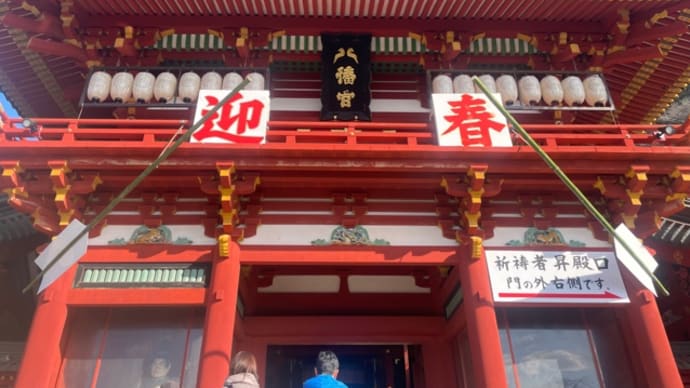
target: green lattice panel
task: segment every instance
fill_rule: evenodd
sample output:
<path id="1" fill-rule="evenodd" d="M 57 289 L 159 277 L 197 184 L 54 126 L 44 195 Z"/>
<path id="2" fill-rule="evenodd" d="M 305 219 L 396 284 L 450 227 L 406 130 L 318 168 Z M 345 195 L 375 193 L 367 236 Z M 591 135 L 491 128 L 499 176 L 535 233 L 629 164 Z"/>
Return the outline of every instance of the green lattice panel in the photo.
<path id="1" fill-rule="evenodd" d="M 86 264 L 80 266 L 77 278 L 76 287 L 85 288 L 121 288 L 126 287 L 130 288 L 145 287 L 205 287 L 209 270 L 207 266 L 193 265 L 123 265 Z"/>

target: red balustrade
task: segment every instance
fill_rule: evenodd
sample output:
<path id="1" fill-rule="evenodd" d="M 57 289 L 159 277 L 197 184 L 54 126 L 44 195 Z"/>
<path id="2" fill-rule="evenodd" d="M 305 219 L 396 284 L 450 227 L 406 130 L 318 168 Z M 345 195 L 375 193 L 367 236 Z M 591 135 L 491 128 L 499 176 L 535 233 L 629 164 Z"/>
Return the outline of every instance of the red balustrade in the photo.
<path id="1" fill-rule="evenodd" d="M 11 119 L 5 123 L 0 131 L 0 143 L 9 143 L 31 141 L 39 142 L 35 147 L 58 142 L 67 147 L 106 142 L 114 146 L 123 146 L 128 143 L 143 145 L 152 145 L 171 142 L 192 124 L 186 120 L 71 119 L 35 119 L 33 128 L 25 128 L 19 119 Z M 426 150 L 437 148 L 433 125 L 428 123 L 291 121 L 290 121 L 270 121 L 266 144 L 269 148 L 285 146 L 292 148 L 317 144 L 346 148 L 359 145 L 376 146 L 400 146 L 412 149 L 422 148 Z M 601 125 L 539 124 L 527 124 L 523 126 L 538 144 L 544 147 L 556 147 L 563 150 L 575 147 L 617 147 L 637 152 L 650 152 L 638 147 L 690 147 L 690 122 L 673 126 L 675 133 L 661 138 L 655 135 L 663 126 L 652 125 L 605 124 Z M 526 145 L 515 133 L 513 139 L 514 146 Z"/>

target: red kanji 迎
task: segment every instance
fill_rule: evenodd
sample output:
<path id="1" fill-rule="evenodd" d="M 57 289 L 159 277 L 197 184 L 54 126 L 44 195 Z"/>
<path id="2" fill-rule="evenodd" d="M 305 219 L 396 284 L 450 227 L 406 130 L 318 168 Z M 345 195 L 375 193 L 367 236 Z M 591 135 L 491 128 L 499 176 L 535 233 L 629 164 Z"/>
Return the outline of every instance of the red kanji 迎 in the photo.
<path id="1" fill-rule="evenodd" d="M 453 114 L 444 116 L 444 119 L 450 123 L 449 127 L 442 133 L 443 136 L 456 130 L 460 132 L 461 139 L 463 146 L 491 146 L 490 129 L 499 132 L 505 128 L 504 124 L 492 120 L 493 116 L 490 112 L 486 111 L 485 101 L 481 99 L 477 99 L 468 94 L 464 94 L 459 101 L 449 101 L 450 109 Z"/>
<path id="2" fill-rule="evenodd" d="M 207 120 L 199 130 L 193 135 L 195 139 L 200 141 L 210 137 L 215 137 L 231 141 L 237 143 L 260 143 L 263 139 L 262 137 L 242 135 L 248 130 L 256 129 L 260 122 L 264 104 L 258 100 L 241 101 L 239 104 L 232 105 L 243 98 L 242 93 L 237 93 Z M 208 108 L 201 111 L 201 115 L 206 115 L 212 107 L 219 103 L 219 98 L 212 96 L 205 96 Z M 238 112 L 233 115 L 234 111 Z"/>

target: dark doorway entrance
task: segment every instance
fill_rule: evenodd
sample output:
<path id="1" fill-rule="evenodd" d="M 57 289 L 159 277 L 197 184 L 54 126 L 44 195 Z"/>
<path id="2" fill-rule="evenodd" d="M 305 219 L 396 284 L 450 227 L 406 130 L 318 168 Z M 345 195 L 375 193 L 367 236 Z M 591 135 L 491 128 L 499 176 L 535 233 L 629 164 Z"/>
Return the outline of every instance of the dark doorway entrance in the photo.
<path id="1" fill-rule="evenodd" d="M 412 372 L 413 368 L 409 366 L 415 361 L 409 354 L 414 352 L 408 352 L 408 346 L 400 345 L 274 345 L 267 348 L 266 388 L 301 388 L 303 381 L 314 375 L 314 366 L 319 350 L 331 350 L 337 354 L 340 364 L 340 373 L 338 379 L 344 382 L 350 388 L 412 388 Z"/>

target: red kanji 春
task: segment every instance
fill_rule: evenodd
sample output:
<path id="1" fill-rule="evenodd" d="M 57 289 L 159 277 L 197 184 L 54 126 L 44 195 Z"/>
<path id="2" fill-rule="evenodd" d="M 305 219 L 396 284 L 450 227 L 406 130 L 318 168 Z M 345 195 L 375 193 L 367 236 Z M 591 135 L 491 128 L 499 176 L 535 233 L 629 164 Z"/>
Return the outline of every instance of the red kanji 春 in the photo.
<path id="1" fill-rule="evenodd" d="M 450 109 L 454 114 L 444 116 L 444 119 L 450 123 L 449 127 L 441 135 L 445 135 L 454 131 L 457 129 L 460 133 L 461 141 L 464 146 L 492 146 L 490 130 L 499 131 L 504 130 L 505 126 L 503 123 L 492 120 L 493 116 L 490 112 L 486 111 L 485 100 L 474 98 L 468 94 L 464 94 L 459 101 L 449 101 Z"/>
<path id="2" fill-rule="evenodd" d="M 202 127 L 193 135 L 195 139 L 199 141 L 211 137 L 215 137 L 231 141 L 235 143 L 260 143 L 264 137 L 250 136 L 244 135 L 247 130 L 253 130 L 259 125 L 264 104 L 258 100 L 240 101 L 239 104 L 234 104 L 243 98 L 242 93 L 237 93 L 207 120 Z M 212 96 L 205 96 L 208 108 L 201 111 L 201 115 L 206 115 L 212 107 L 219 103 L 219 98 Z M 233 115 L 236 110 L 237 113 Z"/>

